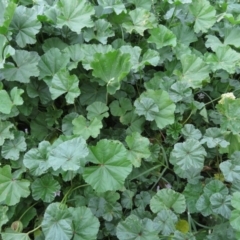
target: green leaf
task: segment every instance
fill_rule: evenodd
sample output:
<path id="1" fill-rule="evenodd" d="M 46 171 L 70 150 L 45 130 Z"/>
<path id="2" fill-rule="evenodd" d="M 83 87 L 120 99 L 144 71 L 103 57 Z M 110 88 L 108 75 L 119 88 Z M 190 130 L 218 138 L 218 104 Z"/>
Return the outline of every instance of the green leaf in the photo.
<path id="1" fill-rule="evenodd" d="M 187 170 L 192 168 L 200 170 L 203 168 L 204 164 L 205 157 L 207 154 L 205 150 L 201 145 L 200 142 L 194 139 L 187 139 L 185 142 L 181 143 L 176 143 L 172 152 L 171 153 L 170 162 L 175 165 L 179 166 L 182 170 Z"/>
<path id="2" fill-rule="evenodd" d="M 235 27 L 231 27 L 231 28 L 228 29 L 228 28 L 225 29 L 224 34 L 225 38 L 224 36 L 224 45 L 232 45 L 237 48 L 239 48 L 240 46 L 240 38 L 239 29 Z"/>
<path id="3" fill-rule="evenodd" d="M 182 55 L 180 60 L 182 65 L 182 72 L 180 76 L 179 75 L 180 80 L 186 83 L 191 87 L 194 89 L 197 88 L 201 88 L 204 80 L 205 81 L 208 80 L 210 71 L 209 67 L 201 58 L 196 56 L 197 55 Z"/>
<path id="4" fill-rule="evenodd" d="M 179 231 L 175 231 L 174 233 L 174 237 L 173 235 L 172 240 L 187 240 L 185 239 L 192 240 L 196 240 L 195 235 L 194 237 L 194 233 L 183 233 Z"/>
<path id="5" fill-rule="evenodd" d="M 97 102 L 97 101 L 89 105 L 86 109 L 88 111 L 87 116 L 87 118 L 90 120 L 94 120 L 92 119 L 96 118 L 100 120 L 104 119 L 102 118 L 107 118 L 109 115 L 108 111 L 109 109 L 105 103 L 99 102 Z"/>
<path id="6" fill-rule="evenodd" d="M 5 240 L 17 240 L 15 239 L 22 240 L 32 240 L 28 237 L 30 236 L 26 233 L 21 233 L 13 232 L 15 233 L 10 233 L 4 232 L 6 233 L 1 233 L 2 239 Z"/>
<path id="7" fill-rule="evenodd" d="M 165 209 L 158 212 L 157 217 L 154 218 L 154 222 L 158 223 L 159 224 L 159 228 L 161 232 L 164 236 L 169 236 L 172 232 L 173 234 L 176 228 L 175 227 L 175 226 L 178 220 L 178 217 L 170 210 L 166 209 L 165 211 Z"/>
<path id="8" fill-rule="evenodd" d="M 182 130 L 183 131 L 181 131 L 185 138 L 191 138 L 197 140 L 199 140 L 202 136 L 202 132 L 201 134 L 200 130 L 197 129 L 193 126 L 195 125 L 189 124 L 185 124 Z"/>
<path id="9" fill-rule="evenodd" d="M 126 32 L 132 33 L 133 30 L 137 32 L 139 34 L 143 36 L 146 29 L 150 29 L 156 26 L 156 22 L 154 14 L 144 9 L 140 8 L 137 8 L 129 12 L 130 19 L 128 20 L 130 21 L 126 21 L 121 25 L 128 31 Z"/>
<path id="10" fill-rule="evenodd" d="M 194 31 L 198 34 L 201 30 L 204 34 L 204 32 L 208 32 L 206 31 L 213 26 L 216 21 L 216 11 L 214 7 L 210 5 L 209 1 L 205 0 L 200 1 L 196 0 L 192 0 L 192 2 L 189 7 L 190 12 L 191 12 L 195 19 L 194 27 Z"/>
<path id="11" fill-rule="evenodd" d="M 110 23 L 103 19 L 98 19 L 100 20 L 95 21 L 94 25 L 96 26 L 93 28 L 89 28 L 83 32 L 84 38 L 86 42 L 88 42 L 94 39 L 98 40 L 100 43 L 105 44 L 107 43 L 107 40 L 109 37 L 113 37 L 115 35 L 112 29 L 111 30 L 112 26 Z"/>
<path id="12" fill-rule="evenodd" d="M 234 210 L 231 212 L 231 216 L 229 220 L 230 220 L 230 223 L 233 229 L 237 231 L 240 231 L 240 210 L 236 209 L 238 210 Z"/>
<path id="13" fill-rule="evenodd" d="M 211 180 L 210 182 L 205 185 L 204 189 L 204 193 L 208 196 L 209 196 L 209 197 L 215 193 L 220 193 L 222 195 L 226 196 L 228 193 L 228 189 L 224 183 L 219 180 Z"/>
<path id="14" fill-rule="evenodd" d="M 150 202 L 150 207 L 152 211 L 152 212 L 157 213 L 163 210 L 171 210 L 171 209 L 176 213 L 183 213 L 186 209 L 186 201 L 184 195 L 181 194 L 171 189 L 161 189 L 163 190 L 159 190 L 152 198 Z"/>
<path id="15" fill-rule="evenodd" d="M 228 46 L 220 46 L 215 49 L 216 54 L 211 53 L 207 53 L 205 57 L 206 62 L 211 66 L 212 71 L 214 71 L 221 70 L 221 69 L 225 70 L 229 73 L 233 74 L 235 71 L 237 66 L 240 62 L 240 54 Z"/>
<path id="16" fill-rule="evenodd" d="M 231 203 L 232 206 L 236 209 L 240 211 L 240 192 L 234 192 L 232 196 Z"/>
<path id="17" fill-rule="evenodd" d="M 150 143 L 148 139 L 149 138 L 142 137 L 139 133 L 135 132 L 130 135 L 127 136 L 125 140 L 129 149 L 128 152 L 128 157 L 127 157 L 132 163 L 135 167 L 140 167 L 141 165 L 141 159 L 143 158 L 147 158 L 150 156 L 150 152 L 149 147 Z"/>
<path id="18" fill-rule="evenodd" d="M 23 83 L 29 83 L 30 81 L 30 77 L 35 76 L 36 78 L 39 74 L 39 71 L 37 67 L 39 59 L 38 53 L 34 52 L 30 52 L 23 50 L 16 50 L 14 55 L 12 57 L 14 61 L 16 64 L 16 66 L 12 63 L 9 62 L 5 63 L 3 71 L 4 77 L 9 81 L 17 81 Z"/>
<path id="19" fill-rule="evenodd" d="M 231 196 L 229 195 L 225 196 L 219 193 L 214 193 L 210 198 L 210 200 L 212 207 L 213 212 L 222 216 L 227 219 L 229 219 L 231 214 Z"/>
<path id="20" fill-rule="evenodd" d="M 40 199 L 44 202 L 48 202 L 48 203 L 53 201 L 56 195 L 56 193 L 58 193 L 60 189 L 61 188 L 59 183 L 50 175 L 48 174 L 49 175 L 44 175 L 44 176 L 40 178 L 36 178 L 31 185 L 32 195 L 33 199 L 37 201 Z"/>
<path id="21" fill-rule="evenodd" d="M 135 195 L 135 193 L 134 192 L 129 190 L 125 190 L 122 194 L 121 199 L 121 204 L 124 208 L 128 209 L 132 209 L 133 205 L 133 198 Z"/>
<path id="22" fill-rule="evenodd" d="M 151 121 L 152 121 L 156 118 L 155 117 L 159 112 L 159 110 L 157 104 L 155 104 L 154 100 L 150 98 L 145 97 L 141 97 L 143 98 L 138 99 L 134 102 L 134 106 L 136 107 L 135 111 L 140 117 L 141 115 L 145 116 L 146 120 Z"/>
<path id="23" fill-rule="evenodd" d="M 85 162 L 86 162 L 84 158 L 88 155 L 88 151 L 86 141 L 81 137 L 76 137 L 74 138 L 61 143 L 55 147 L 52 148 L 49 155 L 48 162 L 49 164 L 55 171 L 60 168 L 64 171 L 72 171 L 80 169 L 85 166 Z"/>
<path id="24" fill-rule="evenodd" d="M 23 159 L 23 163 L 25 167 L 29 169 L 30 173 L 35 176 L 38 176 L 44 174 L 50 167 L 49 163 L 48 162 L 49 152 L 51 148 L 51 147 L 50 143 L 46 141 L 42 141 L 41 143 L 40 141 L 38 148 L 33 148 L 26 152 Z"/>
<path id="25" fill-rule="evenodd" d="M 9 219 L 7 213 L 9 209 L 7 206 L 0 206 L 0 232 L 2 232 L 2 226 L 7 223 Z"/>
<path id="26" fill-rule="evenodd" d="M 130 61 L 130 55 L 128 54 L 122 54 L 120 51 L 116 50 L 117 51 L 112 51 L 105 54 L 100 53 L 96 53 L 95 56 L 94 61 L 90 64 L 93 69 L 93 75 L 96 77 L 100 78 L 104 83 L 100 85 L 107 85 L 107 89 L 108 93 L 113 94 L 120 88 L 120 83 L 123 79 L 129 72 L 131 68 Z"/>
<path id="27" fill-rule="evenodd" d="M 123 0 L 97 0 L 98 4 L 103 7 L 104 10 L 114 10 L 114 11 L 118 16 L 121 13 L 126 11 L 125 6 L 122 1 Z"/>
<path id="28" fill-rule="evenodd" d="M 14 137 L 15 138 L 6 140 L 3 146 L 2 147 L 1 153 L 3 158 L 16 161 L 19 160 L 20 152 L 26 151 L 27 145 L 25 141 L 24 133 L 19 131 L 17 131 L 14 133 Z"/>
<path id="29" fill-rule="evenodd" d="M 39 62 L 38 67 L 40 71 L 40 75 L 39 78 L 41 79 L 47 76 L 49 76 L 53 77 L 56 73 L 62 69 L 65 69 L 70 60 L 69 58 L 69 54 L 67 53 L 62 53 L 59 49 L 55 48 L 51 48 L 51 49 L 41 56 L 41 58 Z"/>
<path id="30" fill-rule="evenodd" d="M 7 121 L 0 121 L 0 145 L 1 147 L 4 143 L 6 139 L 13 139 L 14 137 L 13 133 L 9 131 L 11 130 L 10 129 L 14 127 L 15 126 L 11 123 Z M 1 91 L 0 93 L 1 95 Z"/>
<path id="31" fill-rule="evenodd" d="M 74 0 L 70 1 L 66 0 L 60 0 L 58 4 L 57 3 L 57 8 L 59 11 L 57 18 L 57 27 L 61 28 L 64 26 L 68 26 L 72 31 L 77 33 L 80 34 L 81 30 L 85 27 L 93 27 L 93 22 L 91 18 L 91 14 L 92 16 L 95 12 L 93 7 L 85 0 Z"/>
<path id="32" fill-rule="evenodd" d="M 11 30 L 16 33 L 16 43 L 22 48 L 23 48 L 28 44 L 32 44 L 36 43 L 36 36 L 40 30 L 42 24 L 38 21 L 37 17 L 37 13 L 33 8 L 29 8 L 22 6 L 18 6 L 15 11 L 12 21 L 10 25 L 10 30 Z"/>
<path id="33" fill-rule="evenodd" d="M 53 100 L 54 100 L 63 94 L 67 93 L 65 96 L 66 100 L 68 104 L 72 104 L 74 103 L 74 99 L 80 95 L 80 90 L 78 86 L 79 85 L 79 81 L 76 75 L 70 75 L 68 71 L 64 70 L 61 70 L 54 75 L 52 80 L 50 84 L 50 89 L 49 89 Z"/>
<path id="34" fill-rule="evenodd" d="M 122 116 L 128 111 L 132 110 L 132 104 L 129 98 L 121 98 L 118 100 L 113 100 L 115 101 L 111 102 L 110 107 L 111 114 L 114 116 Z"/>
<path id="35" fill-rule="evenodd" d="M 157 127 L 161 129 L 168 125 L 173 123 L 174 121 L 174 117 L 175 105 L 170 99 L 168 93 L 162 90 L 153 90 L 149 89 L 141 94 L 139 99 L 136 100 L 134 104 L 135 106 L 137 105 L 138 107 L 138 101 L 145 102 L 146 102 L 146 97 L 148 101 L 148 99 L 153 99 L 154 103 L 158 108 L 158 112 L 154 111 L 154 119 L 157 125 Z M 148 118 L 152 119 L 153 115 L 153 111 L 151 111 L 151 115 L 147 114 Z M 139 113 L 138 109 L 136 109 L 136 112 L 139 116 Z M 140 112 L 142 116 L 142 111 L 140 111 Z M 156 109 L 156 106 L 155 108 L 152 109 Z M 147 112 L 143 113 L 146 114 L 146 113 Z"/>
<path id="36" fill-rule="evenodd" d="M 4 113 L 5 114 L 10 114 L 11 110 L 13 106 L 13 104 L 8 94 L 5 90 L 0 90 L 0 112 Z"/>
<path id="37" fill-rule="evenodd" d="M 205 217 L 210 215 L 213 214 L 212 208 L 210 200 L 210 196 L 209 196 L 206 194 L 202 194 L 199 198 L 196 203 L 196 208 L 198 211 L 199 212 L 204 216 L 205 216 Z"/>
<path id="38" fill-rule="evenodd" d="M 164 47 L 165 46 L 170 46 L 175 47 L 176 45 L 176 37 L 173 33 L 173 32 L 163 25 L 159 25 L 159 26 L 160 27 L 149 30 L 149 32 L 151 35 L 148 39 L 147 41 L 150 43 L 155 43 L 157 48 L 159 49 Z"/>
<path id="39" fill-rule="evenodd" d="M 73 127 L 73 134 L 78 135 L 82 137 L 86 140 L 91 136 L 91 137 L 95 138 L 100 134 L 100 130 L 103 126 L 101 120 L 100 120 L 97 118 L 96 117 L 90 121 L 87 121 L 85 117 L 81 115 L 80 115 L 72 121 Z"/>
<path id="40" fill-rule="evenodd" d="M 1 193 L 0 198 L 0 202 L 4 202 L 6 204 L 10 206 L 12 206 L 18 203 L 19 202 L 21 197 L 27 198 L 30 193 L 29 189 L 30 183 L 29 181 L 24 179 L 20 180 L 14 178 L 11 172 L 11 167 L 8 165 L 6 165 L 2 168 L 0 168 L 0 191 Z"/>
<path id="41" fill-rule="evenodd" d="M 160 60 L 160 57 L 158 52 L 154 50 L 150 49 L 148 49 L 143 55 L 141 61 L 139 65 L 140 68 L 142 68 L 145 66 L 143 65 L 148 65 L 157 66 Z"/>
<path id="42" fill-rule="evenodd" d="M 207 143 L 207 145 L 209 148 L 213 148 L 216 147 L 216 146 L 225 148 L 226 147 L 229 145 L 229 142 L 225 141 L 221 129 L 214 127 L 213 128 L 209 128 L 207 129 L 205 134 L 200 142 L 203 143 Z"/>
<path id="43" fill-rule="evenodd" d="M 45 211 L 43 219 L 41 226 L 42 226 L 42 230 L 44 234 L 46 240 L 59 240 L 59 239 L 63 240 L 67 240 L 71 239 L 73 235 L 72 222 L 72 217 L 70 212 L 66 207 L 66 206 L 59 203 L 51 203 L 47 208 Z"/>
<path id="44" fill-rule="evenodd" d="M 73 240 L 93 240 L 97 239 L 97 235 L 100 225 L 99 221 L 92 213 L 90 209 L 84 206 L 80 207 L 74 208 L 69 208 L 69 212 L 72 214 L 73 222 L 73 232 L 74 230 Z"/>
<path id="45" fill-rule="evenodd" d="M 118 141 L 103 139 L 98 142 L 96 146 L 90 147 L 90 152 L 86 159 L 88 161 L 97 165 L 93 166 L 85 167 L 83 176 L 84 180 L 88 183 L 98 192 L 104 192 L 110 190 L 118 190 L 123 187 L 124 181 L 131 171 L 132 169 L 131 162 L 127 158 L 127 151 L 123 145 Z"/>
<path id="46" fill-rule="evenodd" d="M 192 93 L 192 91 L 190 87 L 189 89 L 189 84 L 185 82 L 175 82 L 171 87 L 169 91 L 170 98 L 175 102 L 178 102 L 183 100 L 189 97 L 191 97 Z"/>
<path id="47" fill-rule="evenodd" d="M 0 51 L 2 54 L 0 56 L 0 69 L 4 68 L 5 59 L 10 56 L 14 55 L 15 53 L 14 47 L 13 49 L 10 45 L 8 45 L 6 37 L 0 34 Z M 1 31 L 1 26 L 0 28 L 0 33 Z"/>
<path id="48" fill-rule="evenodd" d="M 117 235 L 118 239 L 123 240 L 136 240 L 134 239 L 143 240 L 159 240 L 158 235 L 158 224 L 147 218 L 141 219 L 134 215 L 130 215 L 124 220 L 126 221 L 121 221 L 117 226 Z"/>
<path id="49" fill-rule="evenodd" d="M 217 109 L 218 111 L 221 115 L 221 129 L 224 130 L 229 130 L 234 134 L 239 134 L 240 132 L 240 109 L 239 110 L 240 99 L 234 99 L 226 98 L 223 103 L 221 103 L 217 104 Z"/>
<path id="50" fill-rule="evenodd" d="M 238 151 L 231 155 L 231 156 L 230 160 L 225 161 L 220 163 L 219 167 L 224 176 L 225 180 L 225 181 L 232 182 L 239 180 L 240 180 L 240 152 Z"/>

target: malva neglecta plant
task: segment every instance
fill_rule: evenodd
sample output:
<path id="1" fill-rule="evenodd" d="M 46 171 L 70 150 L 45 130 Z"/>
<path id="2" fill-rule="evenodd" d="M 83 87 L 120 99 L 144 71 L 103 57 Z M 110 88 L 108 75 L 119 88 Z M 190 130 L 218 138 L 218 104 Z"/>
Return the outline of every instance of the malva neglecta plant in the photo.
<path id="1" fill-rule="evenodd" d="M 236 0 L 220 1 L 199 0 L 24 0 L 0 0 L 0 149 L 1 153 L 0 178 L 0 227 L 2 240 L 91 240 L 95 239 L 144 240 L 235 240 L 240 239 L 240 28 L 240 3 Z"/>

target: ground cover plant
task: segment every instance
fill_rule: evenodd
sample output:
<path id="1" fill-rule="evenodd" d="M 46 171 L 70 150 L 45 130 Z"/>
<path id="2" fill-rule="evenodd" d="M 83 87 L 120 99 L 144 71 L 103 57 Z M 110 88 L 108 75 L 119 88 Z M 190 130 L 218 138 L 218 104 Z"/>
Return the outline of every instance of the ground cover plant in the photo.
<path id="1" fill-rule="evenodd" d="M 218 1 L 196 0 L 20 0 L 0 0 L 0 144 L 1 148 L 0 183 L 0 221 L 1 239 L 6 240 L 71 240 L 115 239 L 126 240 L 182 240 L 186 239 L 197 240 L 233 240 L 240 239 L 240 69 L 240 4 L 238 0 Z"/>

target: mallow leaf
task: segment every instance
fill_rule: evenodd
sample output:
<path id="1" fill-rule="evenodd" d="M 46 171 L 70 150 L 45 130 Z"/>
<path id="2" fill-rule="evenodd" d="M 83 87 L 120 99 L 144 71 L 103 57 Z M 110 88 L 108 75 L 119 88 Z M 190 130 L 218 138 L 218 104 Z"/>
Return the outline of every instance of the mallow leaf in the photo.
<path id="1" fill-rule="evenodd" d="M 8 139 L 13 139 L 14 137 L 13 133 L 9 131 L 11 130 L 10 129 L 14 127 L 14 125 L 8 121 L 0 121 L 0 146 L 2 146 L 3 145 L 5 140 Z"/>
<path id="2" fill-rule="evenodd" d="M 232 45 L 237 48 L 239 48 L 240 46 L 240 38 L 239 29 L 236 27 L 232 27 L 230 28 L 225 28 L 224 33 L 224 45 Z"/>
<path id="3" fill-rule="evenodd" d="M 126 32 L 132 33 L 133 30 L 137 32 L 139 34 L 143 36 L 143 34 L 146 29 L 150 29 L 156 26 L 156 20 L 154 14 L 153 14 L 149 11 L 146 10 L 142 8 L 137 8 L 129 12 L 130 19 L 128 20 L 130 21 L 126 21 L 121 25 L 128 31 Z"/>
<path id="4" fill-rule="evenodd" d="M 26 152 L 23 159 L 23 163 L 25 167 L 29 169 L 30 173 L 35 176 L 38 176 L 43 174 L 50 168 L 50 164 L 48 162 L 49 152 L 51 148 L 51 144 L 47 141 L 42 141 L 41 143 L 40 141 L 38 148 L 33 148 Z"/>
<path id="5" fill-rule="evenodd" d="M 139 133 L 135 132 L 130 135 L 127 136 L 125 140 L 129 149 L 128 152 L 128 158 L 136 168 L 141 166 L 141 159 L 144 158 L 148 158 L 150 155 L 151 154 L 149 149 L 150 143 L 148 139 L 149 138 L 142 137 Z"/>
<path id="6" fill-rule="evenodd" d="M 149 119 L 154 119 L 156 123 L 157 127 L 161 129 L 168 125 L 173 123 L 174 122 L 174 118 L 175 104 L 171 101 L 169 96 L 167 92 L 162 90 L 154 90 L 148 89 L 147 91 L 143 92 L 140 96 L 135 102 L 134 104 L 136 108 L 135 112 L 139 115 L 143 115 Z M 158 112 L 157 110 L 158 107 Z"/>
<path id="7" fill-rule="evenodd" d="M 68 104 L 73 104 L 76 97 L 78 97 L 80 94 L 79 84 L 79 80 L 76 75 L 70 75 L 68 71 L 64 69 L 55 74 L 50 84 L 50 88 L 49 89 L 53 100 L 66 93 L 65 97 Z"/>
<path id="8" fill-rule="evenodd" d="M 197 1 L 199 0 L 192 0 L 192 2 L 189 7 L 190 12 L 191 12 L 195 19 L 194 27 L 194 31 L 197 33 L 202 32 L 207 32 L 207 30 L 213 26 L 216 21 L 216 11 L 214 7 L 210 5 L 209 1 L 207 0 Z"/>
<path id="9" fill-rule="evenodd" d="M 73 240 L 93 240 L 97 239 L 97 234 L 99 230 L 100 224 L 98 218 L 93 215 L 92 211 L 84 206 L 80 206 L 82 207 L 73 208 L 69 208 L 69 212 L 72 214 L 73 222 L 73 230 L 74 234 L 73 235 Z"/>
<path id="10" fill-rule="evenodd" d="M 36 10 L 32 8 L 28 8 L 24 6 L 21 5 L 16 8 L 12 21 L 10 25 L 10 29 L 14 32 L 16 32 L 16 41 L 18 45 L 22 48 L 23 48 L 28 44 L 32 44 L 36 43 L 36 36 L 40 30 L 41 26 L 42 26 L 40 22 L 37 18 Z"/>
<path id="11" fill-rule="evenodd" d="M 90 120 L 94 120 L 92 119 L 96 118 L 100 120 L 104 119 L 102 118 L 107 118 L 109 115 L 108 110 L 109 110 L 108 106 L 104 103 L 96 101 L 96 102 L 93 103 L 87 106 L 89 107 L 86 108 L 87 112 L 88 110 L 87 117 Z"/>
<path id="12" fill-rule="evenodd" d="M 18 203 L 19 202 L 21 197 L 26 198 L 30 194 L 30 190 L 29 189 L 30 183 L 28 180 L 22 179 L 15 179 L 12 173 L 11 172 L 11 167 L 8 165 L 3 166 L 5 167 L 0 168 L 0 191 L 1 193 L 0 198 L 0 202 L 2 202 L 10 206 L 12 206 Z"/>
<path id="13" fill-rule="evenodd" d="M 114 10 L 114 11 L 118 16 L 121 12 L 125 12 L 126 11 L 124 3 L 123 4 L 122 0 L 97 0 L 98 4 L 102 7 L 103 7 L 104 10 Z"/>
<path id="14" fill-rule="evenodd" d="M 32 195 L 33 199 L 37 201 L 40 199 L 44 202 L 48 202 L 48 203 L 53 201 L 55 197 L 57 192 L 59 192 L 60 188 L 61 188 L 59 183 L 49 174 L 46 174 L 40 178 L 36 178 L 31 185 Z"/>
<path id="15" fill-rule="evenodd" d="M 202 134 L 200 130 L 195 128 L 195 126 L 191 124 L 185 124 L 182 130 L 181 131 L 181 132 L 187 140 L 187 138 L 192 138 L 196 140 L 199 140 L 202 136 Z"/>
<path id="16" fill-rule="evenodd" d="M 103 139 L 98 142 L 96 146 L 92 146 L 91 145 L 89 155 L 85 158 L 85 160 L 96 165 L 85 167 L 83 175 L 84 180 L 88 183 L 98 192 L 113 191 L 121 189 L 124 185 L 124 181 L 131 171 L 132 170 L 132 166 L 130 161 L 127 157 L 127 151 L 123 144 L 118 141 Z"/>
<path id="17" fill-rule="evenodd" d="M 184 212 L 186 209 L 186 201 L 184 195 L 175 191 L 171 189 L 164 189 L 160 190 L 154 195 L 150 201 L 150 207 L 152 211 L 152 212 L 157 213 L 163 210 L 167 210 L 166 209 L 174 211 L 174 212 L 179 214 Z"/>
<path id="18" fill-rule="evenodd" d="M 65 26 L 68 26 L 72 31 L 77 33 L 80 34 L 81 30 L 85 27 L 93 27 L 93 22 L 91 18 L 91 17 L 95 12 L 93 7 L 88 1 L 84 0 L 70 0 L 72 1 L 64 0 L 60 0 L 57 5 L 57 8 L 59 11 L 57 18 L 57 27 L 63 28 L 61 27 Z"/>
<path id="19" fill-rule="evenodd" d="M 179 166 L 182 170 L 187 170 L 192 168 L 199 169 L 199 170 L 203 168 L 204 164 L 205 157 L 207 154 L 205 150 L 200 143 L 200 142 L 194 139 L 187 139 L 185 142 L 181 143 L 176 143 L 172 152 L 171 153 L 170 162 L 175 165 Z"/>
<path id="20" fill-rule="evenodd" d="M 88 154 L 88 150 L 86 142 L 82 137 L 75 137 L 75 138 L 63 142 L 56 146 L 51 149 L 50 154 L 48 161 L 49 165 L 56 171 L 60 168 L 64 171 L 72 171 L 77 170 L 83 167 L 84 167 L 86 161 L 84 159 Z"/>
<path id="21" fill-rule="evenodd" d="M 157 48 L 159 49 L 164 47 L 165 46 L 170 46 L 175 47 L 176 45 L 176 37 L 173 33 L 173 32 L 163 25 L 159 25 L 158 28 L 156 28 L 149 30 L 149 32 L 151 35 L 148 39 L 147 41 L 150 43 L 155 43 Z"/>
<path id="22" fill-rule="evenodd" d="M 11 233 L 5 232 L 3 233 L 1 233 L 2 239 L 5 240 L 16 240 L 14 239 L 23 240 L 31 240 L 28 234 L 26 233 L 21 233 L 15 232 Z"/>
<path id="23" fill-rule="evenodd" d="M 121 98 L 118 100 L 113 100 L 115 101 L 111 102 L 110 107 L 111 114 L 114 116 L 122 116 L 128 111 L 132 110 L 132 104 L 130 99 L 128 98 Z"/>
<path id="24" fill-rule="evenodd" d="M 78 135 L 85 139 L 86 141 L 90 136 L 94 138 L 95 138 L 100 134 L 100 130 L 103 126 L 101 120 L 97 118 L 96 117 L 89 121 L 83 116 L 81 115 L 72 120 L 73 128 L 73 134 Z"/>
<path id="25" fill-rule="evenodd" d="M 159 232 L 158 227 L 158 223 L 154 222 L 151 220 L 146 218 L 142 219 L 139 218 L 135 215 L 130 215 L 124 220 L 126 221 L 120 221 L 117 227 L 116 233 L 119 240 L 136 240 L 134 239 L 143 240 L 159 240 L 158 233 Z"/>
<path id="26" fill-rule="evenodd" d="M 31 52 L 23 50 L 16 50 L 14 55 L 12 57 L 15 63 L 16 64 L 13 64 L 9 62 L 5 63 L 3 71 L 4 76 L 6 80 L 11 81 L 17 81 L 23 83 L 29 83 L 30 81 L 30 77 L 36 76 L 35 77 L 39 76 L 39 71 L 37 67 L 38 63 L 39 59 L 40 61 L 39 55 L 35 52 Z"/>
<path id="27" fill-rule="evenodd" d="M 63 240 L 67 240 L 71 239 L 73 235 L 72 222 L 72 216 L 70 212 L 65 205 L 55 202 L 57 203 L 51 203 L 46 209 L 43 218 L 42 224 L 41 224 L 44 235 L 46 240 L 59 240 L 59 239 Z"/>
<path id="28" fill-rule="evenodd" d="M 235 151 L 231 156 L 229 160 L 221 162 L 219 166 L 222 173 L 223 173 L 225 181 L 232 182 L 240 180 L 240 153 L 239 151 Z"/>
<path id="29" fill-rule="evenodd" d="M 93 74 L 94 76 L 99 78 L 104 82 L 99 84 L 102 85 L 106 85 L 108 93 L 113 94 L 117 91 L 120 87 L 121 82 L 123 79 L 129 72 L 131 68 L 130 59 L 130 55 L 128 54 L 122 54 L 119 50 L 115 50 L 104 54 L 100 53 L 96 53 L 93 61 L 91 64 L 91 66 L 93 70 Z"/>

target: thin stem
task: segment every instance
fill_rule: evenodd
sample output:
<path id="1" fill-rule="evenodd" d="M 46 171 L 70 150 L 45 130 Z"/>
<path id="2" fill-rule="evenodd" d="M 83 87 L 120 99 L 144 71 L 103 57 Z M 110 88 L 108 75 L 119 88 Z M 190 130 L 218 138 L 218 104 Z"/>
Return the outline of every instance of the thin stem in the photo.
<path id="1" fill-rule="evenodd" d="M 28 232 L 27 233 L 28 235 L 34 232 L 40 228 L 41 228 L 41 225 L 39 225 L 39 226 Z"/>
<path id="2" fill-rule="evenodd" d="M 151 190 L 153 190 L 159 182 L 165 172 L 168 168 L 169 167 L 165 167 L 163 171 L 161 173 L 158 179 L 152 187 Z"/>
<path id="3" fill-rule="evenodd" d="M 28 208 L 27 209 L 20 217 L 19 220 L 21 220 L 24 215 L 34 206 L 39 202 L 36 202 Z"/>

